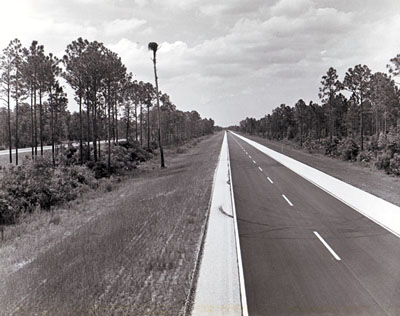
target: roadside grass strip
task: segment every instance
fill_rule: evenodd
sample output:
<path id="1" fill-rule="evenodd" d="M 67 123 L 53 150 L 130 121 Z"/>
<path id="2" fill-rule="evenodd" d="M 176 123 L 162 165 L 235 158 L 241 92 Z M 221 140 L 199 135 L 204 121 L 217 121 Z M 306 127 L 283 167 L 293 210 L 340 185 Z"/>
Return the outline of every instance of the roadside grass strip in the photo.
<path id="1" fill-rule="evenodd" d="M 398 237 L 400 237 L 400 207 L 364 191 L 349 184 L 325 173 L 289 157 L 270 149 L 269 148 L 235 133 L 231 132 L 235 136 L 243 140 L 257 149 L 283 165 L 344 203 L 384 228 Z"/>

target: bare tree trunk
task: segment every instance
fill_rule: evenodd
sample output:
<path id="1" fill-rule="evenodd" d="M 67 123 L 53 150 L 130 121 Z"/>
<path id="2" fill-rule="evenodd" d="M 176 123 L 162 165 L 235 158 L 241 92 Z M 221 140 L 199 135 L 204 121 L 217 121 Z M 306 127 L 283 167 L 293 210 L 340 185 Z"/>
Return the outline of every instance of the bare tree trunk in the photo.
<path id="1" fill-rule="evenodd" d="M 80 156 L 80 163 L 82 166 L 83 162 L 83 127 L 82 110 L 82 96 L 80 92 L 79 94 L 79 114 L 80 132 L 79 140 Z"/>
<path id="2" fill-rule="evenodd" d="M 33 110 L 33 87 L 31 83 L 30 88 L 30 107 L 31 125 L 31 140 L 32 156 L 32 160 L 34 160 L 34 140 L 34 127 Z"/>
<path id="3" fill-rule="evenodd" d="M 143 107 L 141 102 L 140 107 L 140 143 L 142 147 L 143 145 Z"/>
<path id="4" fill-rule="evenodd" d="M 37 151 L 38 144 L 37 137 L 37 93 L 36 84 L 34 87 L 34 142 L 35 152 L 35 156 L 36 158 L 38 154 Z"/>
<path id="5" fill-rule="evenodd" d="M 119 140 L 118 125 L 118 114 L 117 101 L 118 103 L 117 99 L 117 95 L 115 93 L 114 98 L 114 105 L 115 111 L 114 109 L 115 117 L 115 132 L 116 142 L 118 145 Z"/>
<path id="6" fill-rule="evenodd" d="M 361 94 L 360 103 L 360 128 L 361 146 L 361 151 L 365 150 L 364 149 L 364 145 L 363 136 L 364 132 L 363 119 L 363 97 Z"/>
<path id="7" fill-rule="evenodd" d="M 11 124 L 11 115 L 10 102 L 11 104 L 10 95 L 10 85 L 8 85 L 7 90 L 7 102 L 8 120 L 8 129 L 9 147 L 9 162 L 12 163 L 12 143 Z"/>
<path id="8" fill-rule="evenodd" d="M 137 105 L 135 102 L 135 140 L 138 141 L 138 122 L 137 109 Z"/>
<path id="9" fill-rule="evenodd" d="M 94 160 L 96 163 L 97 161 L 97 145 L 96 124 L 96 109 L 97 107 L 95 99 L 93 100 L 92 111 L 92 139 L 94 154 L 93 152 Z"/>
<path id="10" fill-rule="evenodd" d="M 110 86 L 109 88 L 108 86 L 107 108 L 108 106 L 108 125 L 107 132 L 108 150 L 108 160 L 107 162 L 108 170 L 110 173 L 111 167 L 111 113 L 110 94 Z"/>
<path id="11" fill-rule="evenodd" d="M 16 164 L 17 166 L 19 162 L 18 159 L 18 157 L 19 137 L 18 131 L 19 127 L 19 109 L 18 96 L 19 92 L 18 79 L 16 81 L 16 93 L 15 97 L 16 105 L 15 111 L 16 119 L 16 125 L 15 144 L 15 154 L 16 160 L 15 158 Z M 17 67 L 17 71 L 18 73 L 18 69 Z"/>
<path id="12" fill-rule="evenodd" d="M 90 144 L 91 136 L 90 138 L 91 133 L 90 126 L 90 106 L 89 91 L 87 91 L 86 101 L 87 109 L 86 113 L 87 115 L 87 148 L 87 159 L 89 162 L 91 158 L 90 149 Z"/>
<path id="13" fill-rule="evenodd" d="M 156 66 L 156 50 L 153 50 L 153 61 L 155 78 L 156 88 L 157 105 L 158 119 L 158 138 L 160 153 L 160 162 L 161 168 L 164 168 L 165 167 L 164 156 L 163 150 L 161 142 L 161 117 L 159 99 L 158 79 L 157 75 Z"/>
<path id="14" fill-rule="evenodd" d="M 148 103 L 147 108 L 147 147 L 149 151 L 150 149 L 150 107 Z"/>
<path id="15" fill-rule="evenodd" d="M 126 130 L 126 141 L 129 141 L 129 137 L 130 121 L 130 105 L 128 102 L 127 109 L 127 115 Z"/>
<path id="16" fill-rule="evenodd" d="M 52 157 L 52 161 L 54 167 L 55 165 L 55 151 L 54 132 L 54 104 L 51 95 L 51 89 L 50 91 L 50 125 L 51 139 Z"/>
<path id="17" fill-rule="evenodd" d="M 43 117 L 42 100 L 42 95 L 41 86 L 39 89 L 39 134 L 40 142 L 41 156 L 43 156 Z"/>

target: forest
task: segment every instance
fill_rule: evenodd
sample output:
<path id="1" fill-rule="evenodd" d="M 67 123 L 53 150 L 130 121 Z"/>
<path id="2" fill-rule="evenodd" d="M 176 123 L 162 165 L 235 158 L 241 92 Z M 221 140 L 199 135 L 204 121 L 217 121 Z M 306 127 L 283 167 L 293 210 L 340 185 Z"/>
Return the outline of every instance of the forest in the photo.
<path id="1" fill-rule="evenodd" d="M 120 57 L 101 43 L 79 38 L 68 45 L 62 58 L 57 58 L 54 54 L 45 52 L 44 46 L 34 40 L 29 48 L 23 47 L 18 39 L 13 39 L 0 55 L 0 96 L 5 106 L 0 107 L 0 149 L 10 149 L 10 163 L 12 162 L 11 149 L 32 147 L 32 159 L 43 154 L 43 146 L 74 142 L 80 142 L 81 163 L 90 160 L 99 161 L 100 157 L 100 141 L 110 138 L 114 141 L 123 138 L 129 141 L 136 141 L 148 149 L 157 146 L 157 134 L 156 89 L 151 83 L 135 80 L 133 74 L 128 72 Z M 159 91 L 161 115 L 162 144 L 181 144 L 191 138 L 211 133 L 214 126 L 213 119 L 202 119 L 197 111 L 184 112 L 177 109 L 170 99 L 169 95 Z M 74 98 L 79 107 L 79 111 L 72 113 L 68 110 L 68 100 L 62 82 L 66 81 L 75 92 Z M 18 164 L 18 154 L 14 162 Z"/>
<path id="2" fill-rule="evenodd" d="M 137 165 L 156 155 L 160 155 L 161 167 L 165 167 L 162 146 L 176 148 L 177 153 L 186 151 L 183 145 L 193 139 L 192 144 L 199 137 L 214 133 L 214 123 L 213 119 L 203 119 L 197 111 L 179 111 L 167 94 L 158 90 L 158 79 L 155 86 L 148 82 L 135 80 L 133 74 L 128 72 L 120 57 L 101 43 L 78 38 L 67 46 L 63 58 L 45 52 L 44 46 L 35 41 L 26 49 L 18 39 L 13 39 L 0 55 L 0 99 L 5 106 L 0 107 L 0 150 L 8 150 L 7 164 L 0 168 L 0 225 L 15 224 L 22 215 L 39 210 L 49 210 L 58 205 L 75 199 L 88 190 L 95 190 L 101 187 L 101 181 L 136 169 Z M 68 108 L 69 101 L 63 83 L 70 85 L 74 92 L 74 98 L 80 111 L 71 113 Z M 148 48 L 153 51 L 154 74 L 156 79 L 156 59 L 157 43 L 151 42 Z M 21 148 L 28 148 L 28 153 L 24 150 L 22 163 L 17 150 Z M 52 146 L 47 152 L 45 146 Z"/>
<path id="3" fill-rule="evenodd" d="M 400 91 L 394 79 L 400 75 L 400 54 L 390 60 L 387 66 L 389 74 L 379 72 L 373 73 L 367 65 L 356 65 L 345 73 L 343 80 L 339 80 L 339 76 L 334 68 L 330 67 L 326 74 L 322 76 L 319 92 L 320 104 L 312 101 L 307 103 L 302 99 L 298 100 L 293 107 L 283 104 L 273 109 L 272 113 L 258 119 L 248 117 L 240 122 L 240 126 L 235 126 L 236 130 L 253 135 L 258 135 L 272 140 L 293 142 L 298 146 L 312 153 L 318 153 L 349 161 L 359 161 L 367 165 L 394 175 L 400 176 Z"/>

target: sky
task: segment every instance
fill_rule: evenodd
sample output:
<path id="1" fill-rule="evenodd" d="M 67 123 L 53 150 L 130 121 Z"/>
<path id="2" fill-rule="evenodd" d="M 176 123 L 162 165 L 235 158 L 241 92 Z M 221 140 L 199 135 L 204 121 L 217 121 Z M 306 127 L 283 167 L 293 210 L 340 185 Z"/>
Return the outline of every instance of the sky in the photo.
<path id="1" fill-rule="evenodd" d="M 0 49 L 5 48 L 11 39 L 18 37 L 26 48 L 35 40 L 44 45 L 46 52 L 62 57 L 68 44 L 79 37 L 102 42 L 121 57 L 128 70 L 134 74 L 137 80 L 154 82 L 151 54 L 147 48 L 149 42 L 155 41 L 160 45 L 157 60 L 160 89 L 169 95 L 179 110 L 197 110 L 202 117 L 213 118 L 218 125 L 225 126 L 237 124 L 246 117 L 261 118 L 281 104 L 294 105 L 298 99 L 319 102 L 318 94 L 321 78 L 331 66 L 337 70 L 341 80 L 348 68 L 365 63 L 375 72 L 380 71 L 386 72 L 386 66 L 400 51 L 400 1 L 395 0 L 161 0 L 6 0 L 1 4 L 3 14 L 0 20 Z M 67 88 L 71 110 L 76 110 L 72 89 Z"/>

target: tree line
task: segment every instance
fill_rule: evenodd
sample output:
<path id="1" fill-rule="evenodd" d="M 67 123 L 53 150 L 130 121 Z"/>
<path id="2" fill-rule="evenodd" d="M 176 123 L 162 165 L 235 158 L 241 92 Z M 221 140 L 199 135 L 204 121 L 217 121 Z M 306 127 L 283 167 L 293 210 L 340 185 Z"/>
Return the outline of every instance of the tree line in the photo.
<path id="1" fill-rule="evenodd" d="M 15 164 L 18 164 L 18 148 L 31 147 L 31 155 L 33 160 L 39 155 L 43 156 L 44 146 L 51 145 L 54 164 L 58 144 L 75 141 L 79 143 L 80 163 L 92 160 L 96 162 L 102 158 L 101 140 L 118 142 L 118 138 L 125 138 L 130 141 L 135 141 L 150 150 L 160 145 L 179 144 L 191 138 L 212 133 L 214 126 L 213 119 L 202 119 L 196 111 L 187 112 L 179 111 L 166 93 L 160 91 L 150 83 L 136 80 L 133 74 L 128 72 L 120 57 L 100 42 L 79 38 L 67 45 L 64 57 L 58 58 L 54 54 L 45 52 L 44 46 L 35 41 L 26 49 L 18 39 L 13 39 L 0 55 L 0 97 L 6 107 L 0 107 L 0 148 L 9 150 L 9 162 L 13 162 L 12 148 L 16 151 Z M 62 84 L 62 78 L 74 89 L 74 98 L 79 108 L 78 112 L 71 113 L 68 109 L 68 99 Z M 150 43 L 148 48 L 153 50 L 153 61 L 155 70 L 156 43 Z M 159 107 L 155 107 L 159 99 Z"/>
<path id="2" fill-rule="evenodd" d="M 379 72 L 373 73 L 367 65 L 357 65 L 348 69 L 342 82 L 333 66 L 329 68 L 326 74 L 322 76 L 319 92 L 320 104 L 312 101 L 307 103 L 302 99 L 298 100 L 293 107 L 283 104 L 273 109 L 271 113 L 259 119 L 247 118 L 241 121 L 237 129 L 245 133 L 261 135 L 270 139 L 280 140 L 287 139 L 297 142 L 300 146 L 309 148 L 322 146 L 326 154 L 341 155 L 340 150 L 353 150 L 352 154 L 345 153 L 343 157 L 350 159 L 379 159 L 385 156 L 387 161 L 391 159 L 400 160 L 400 111 L 400 92 L 394 79 L 400 76 L 400 54 L 390 60 L 387 66 L 389 74 Z"/>

